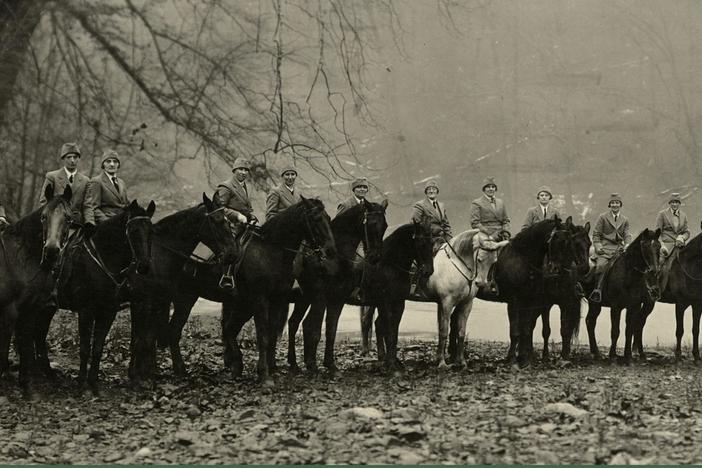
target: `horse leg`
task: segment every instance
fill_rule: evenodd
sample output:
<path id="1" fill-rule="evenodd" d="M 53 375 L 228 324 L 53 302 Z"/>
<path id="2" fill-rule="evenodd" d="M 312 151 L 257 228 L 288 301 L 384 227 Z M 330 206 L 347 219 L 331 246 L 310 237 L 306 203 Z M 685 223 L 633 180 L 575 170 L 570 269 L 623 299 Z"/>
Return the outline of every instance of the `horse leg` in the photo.
<path id="1" fill-rule="evenodd" d="M 625 341 L 624 360 L 627 364 L 631 362 L 632 358 L 632 347 L 633 339 L 638 329 L 641 322 L 641 303 L 634 304 L 629 304 L 626 309 L 625 336 Z"/>
<path id="2" fill-rule="evenodd" d="M 9 352 L 17 318 L 17 311 L 13 303 L 7 305 L 4 309 L 0 310 L 0 376 L 4 375 L 7 372 L 9 372 Z"/>
<path id="3" fill-rule="evenodd" d="M 371 338 L 373 326 L 373 322 L 374 308 L 371 306 L 360 306 L 360 316 L 362 339 L 362 343 L 361 356 L 369 356 L 370 352 Z"/>
<path id="4" fill-rule="evenodd" d="M 338 371 L 335 361 L 334 350 L 336 335 L 338 327 L 338 323 L 344 304 L 343 303 L 328 303 L 326 311 L 325 348 L 325 354 L 323 364 L 329 371 L 333 373 Z"/>
<path id="5" fill-rule="evenodd" d="M 699 346 L 699 341 L 700 319 L 702 315 L 702 304 L 693 304 L 692 311 L 693 309 L 693 322 L 692 327 L 693 347 L 692 352 L 695 363 L 696 362 L 700 361 Z"/>
<path id="6" fill-rule="evenodd" d="M 79 317 L 79 330 L 80 350 L 79 354 L 80 358 L 80 366 L 77 381 L 80 389 L 82 390 L 83 385 L 86 383 L 88 374 L 88 364 L 91 353 L 91 340 L 93 333 L 93 329 L 94 323 L 92 310 L 82 309 L 78 311 Z"/>
<path id="7" fill-rule="evenodd" d="M 648 317 L 652 311 L 655 305 L 655 303 L 647 301 L 642 304 L 640 315 L 640 318 L 635 331 L 633 345 L 634 349 L 631 351 L 636 351 L 640 359 L 646 360 L 645 352 L 643 346 L 643 331 Z"/>
<path id="8" fill-rule="evenodd" d="M 296 347 L 296 335 L 299 329 L 300 324 L 305 316 L 310 304 L 309 300 L 301 299 L 295 303 L 293 311 L 288 321 L 288 347 L 287 360 L 291 372 L 295 373 L 299 373 L 300 369 L 297 363 L 296 352 L 295 345 Z"/>
<path id="9" fill-rule="evenodd" d="M 131 332 L 133 345 L 131 351 L 130 378 L 137 383 L 150 380 L 154 377 L 156 369 L 156 327 L 161 324 L 155 312 L 164 308 L 170 308 L 170 299 L 158 300 L 148 296 L 141 300 L 131 302 L 130 311 L 133 326 Z"/>
<path id="10" fill-rule="evenodd" d="M 684 313 L 687 307 L 687 304 L 676 303 L 675 307 L 676 321 L 676 343 L 675 356 L 677 360 L 681 359 L 681 342 L 683 337 L 684 331 Z"/>
<path id="11" fill-rule="evenodd" d="M 288 317 L 288 303 L 286 299 L 285 301 L 275 301 L 270 306 L 270 314 L 269 314 L 271 326 L 271 334 L 268 342 L 269 348 L 268 352 L 269 370 L 273 373 L 277 371 L 277 364 L 276 360 L 277 352 L 277 343 L 279 338 L 282 334 Z"/>
<path id="12" fill-rule="evenodd" d="M 471 298 L 457 305 L 454 315 L 456 315 L 457 339 L 454 360 L 456 366 L 461 369 L 465 369 L 467 365 L 464 352 L 467 323 L 468 318 L 472 309 L 473 299 Z"/>
<path id="13" fill-rule="evenodd" d="M 390 302 L 387 306 L 387 319 L 385 323 L 387 324 L 387 333 L 386 335 L 387 347 L 385 359 L 386 368 L 396 376 L 399 375 L 400 371 L 399 361 L 397 357 L 397 350 L 399 330 L 399 326 L 404 310 L 404 300 L 396 302 Z"/>
<path id="14" fill-rule="evenodd" d="M 517 363 L 521 366 L 527 366 L 532 359 L 533 355 L 533 331 L 535 327 L 535 322 L 539 315 L 531 304 L 525 304 L 525 307 L 520 311 L 518 320 L 519 324 L 519 337 L 517 347 Z"/>
<path id="15" fill-rule="evenodd" d="M 32 387 L 31 376 L 34 365 L 33 334 L 33 330 L 35 323 L 35 317 L 30 313 L 20 310 L 20 314 L 23 319 L 16 322 L 15 333 L 17 349 L 19 357 L 19 384 L 24 398 L 31 399 L 35 396 Z M 23 308 L 27 308 L 26 304 Z"/>
<path id="16" fill-rule="evenodd" d="M 610 359 L 617 358 L 617 344 L 620 333 L 620 323 L 622 308 L 613 306 L 610 310 L 611 318 L 611 343 L 609 355 Z"/>
<path id="17" fill-rule="evenodd" d="M 224 346 L 224 351 L 223 356 L 225 369 L 230 369 L 234 377 L 239 377 L 243 375 L 243 357 L 238 342 L 238 335 L 243 327 L 253 315 L 252 310 L 243 303 L 226 300 L 222 305 L 222 338 Z"/>
<path id="18" fill-rule="evenodd" d="M 509 302 L 507 306 L 509 323 L 510 343 L 505 361 L 509 364 L 516 364 L 516 350 L 519 340 L 519 318 L 517 309 L 515 303 Z"/>
<path id="19" fill-rule="evenodd" d="M 453 305 L 449 299 L 444 299 L 438 303 L 437 308 L 438 333 L 439 337 L 436 359 L 437 359 L 437 365 L 439 369 L 444 369 L 448 367 L 446 362 L 447 350 L 447 343 L 449 336 L 449 332 L 451 313 L 453 309 Z"/>
<path id="20" fill-rule="evenodd" d="M 542 361 L 548 361 L 550 357 L 549 352 L 549 341 L 551 332 L 550 321 L 550 309 L 548 308 L 541 313 L 542 329 L 543 346 L 542 355 Z"/>
<path id="21" fill-rule="evenodd" d="M 383 320 L 378 312 L 375 322 L 376 334 L 377 358 L 379 362 L 384 362 L 386 353 L 387 346 L 386 339 L 386 331 Z M 373 311 L 377 308 L 373 307 Z"/>
<path id="22" fill-rule="evenodd" d="M 171 355 L 172 363 L 172 367 L 175 375 L 179 376 L 183 376 L 187 375 L 187 370 L 181 352 L 180 343 L 183 329 L 188 319 L 192 309 L 197 300 L 197 296 L 176 295 L 173 301 L 174 311 L 168 326 L 168 343 Z"/>
<path id="23" fill-rule="evenodd" d="M 257 366 L 257 372 L 262 385 L 266 387 L 271 387 L 274 383 L 270 374 L 268 353 L 269 351 L 269 339 L 272 332 L 270 320 L 270 302 L 266 297 L 258 296 L 252 301 L 251 305 L 254 311 L 254 320 L 255 324 L 257 345 L 259 356 Z"/>
<path id="24" fill-rule="evenodd" d="M 91 388 L 94 395 L 99 395 L 99 389 L 98 384 L 100 363 L 102 356 L 106 338 L 113 323 L 117 312 L 117 307 L 104 308 L 102 313 L 94 311 L 95 322 L 93 332 L 93 342 L 90 367 L 88 374 L 88 384 Z"/>
<path id="25" fill-rule="evenodd" d="M 453 307 L 453 310 L 450 314 L 450 321 L 447 352 L 449 364 L 455 362 L 456 349 L 458 345 L 458 315 Z"/>
<path id="26" fill-rule="evenodd" d="M 588 336 L 590 351 L 593 358 L 597 360 L 601 359 L 601 355 L 596 340 L 596 327 L 597 319 L 601 311 L 601 305 L 590 302 L 588 306 L 588 312 L 586 318 L 586 324 Z"/>
<path id="27" fill-rule="evenodd" d="M 47 377 L 51 379 L 55 377 L 55 375 L 51 368 L 48 353 L 47 338 L 52 320 L 57 310 L 54 308 L 46 308 L 42 313 L 38 313 L 34 331 L 34 341 L 36 362 L 38 367 L 45 375 Z"/>
<path id="28" fill-rule="evenodd" d="M 317 358 L 317 353 L 318 345 L 321 339 L 321 335 L 322 323 L 324 319 L 325 302 L 318 299 L 312 302 L 309 312 L 303 322 L 304 359 L 306 371 L 312 374 L 318 373 Z"/>

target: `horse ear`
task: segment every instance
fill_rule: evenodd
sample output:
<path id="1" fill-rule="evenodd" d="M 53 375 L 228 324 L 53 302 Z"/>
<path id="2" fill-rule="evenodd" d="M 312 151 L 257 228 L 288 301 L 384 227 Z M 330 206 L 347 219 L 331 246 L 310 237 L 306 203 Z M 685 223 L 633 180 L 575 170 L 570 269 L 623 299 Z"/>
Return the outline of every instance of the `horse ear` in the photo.
<path id="1" fill-rule="evenodd" d="M 307 200 L 301 193 L 300 198 L 303 202 L 304 201 Z"/>
<path id="2" fill-rule="evenodd" d="M 152 217 L 155 211 L 156 207 L 155 201 L 151 200 L 147 208 L 146 212 L 147 216 Z"/>
<path id="3" fill-rule="evenodd" d="M 52 200 L 54 194 L 53 191 L 53 185 L 49 184 L 47 184 L 47 185 L 45 188 L 44 196 L 47 202 L 51 201 L 51 198 Z"/>
<path id="4" fill-rule="evenodd" d="M 659 238 L 661 233 L 661 229 L 659 228 L 658 227 L 654 233 L 656 239 L 658 239 Z"/>
<path id="5" fill-rule="evenodd" d="M 566 219 L 566 224 L 567 226 L 571 226 L 572 224 L 572 216 L 568 216 Z"/>
<path id="6" fill-rule="evenodd" d="M 131 209 L 136 209 L 139 207 L 137 199 L 133 199 L 131 203 L 130 203 L 128 208 Z"/>
<path id="7" fill-rule="evenodd" d="M 203 203 L 206 208 L 207 212 L 210 212 L 214 210 L 214 208 L 212 200 L 207 196 L 205 192 L 204 191 L 202 195 Z"/>
<path id="8" fill-rule="evenodd" d="M 67 185 L 64 190 L 62 197 L 65 201 L 70 202 L 73 194 L 72 189 L 70 185 Z"/>
<path id="9" fill-rule="evenodd" d="M 382 200 L 380 204 L 382 206 L 383 210 L 386 210 L 388 206 L 388 202 L 389 203 L 387 198 L 386 198 Z"/>
<path id="10" fill-rule="evenodd" d="M 584 226 L 584 227 L 586 234 L 588 234 L 590 230 L 590 226 L 591 227 L 589 220 Z"/>

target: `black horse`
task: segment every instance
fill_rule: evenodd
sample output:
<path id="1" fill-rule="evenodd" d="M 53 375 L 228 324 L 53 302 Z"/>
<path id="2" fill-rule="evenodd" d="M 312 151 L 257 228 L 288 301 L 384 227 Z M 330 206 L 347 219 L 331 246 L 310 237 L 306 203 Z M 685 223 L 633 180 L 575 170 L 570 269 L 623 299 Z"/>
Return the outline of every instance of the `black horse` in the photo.
<path id="1" fill-rule="evenodd" d="M 331 275 L 324 274 L 317 258 L 310 256 L 305 257 L 299 281 L 303 296 L 296 301 L 293 312 L 288 321 L 288 353 L 287 357 L 291 370 L 298 371 L 295 348 L 295 337 L 301 321 L 304 317 L 304 356 L 306 369 L 311 372 L 317 372 L 316 353 L 326 309 L 326 348 L 324 362 L 325 367 L 332 372 L 337 370 L 334 360 L 334 343 L 340 314 L 345 303 L 357 282 L 353 271 L 355 263 L 363 263 L 363 259 L 357 258 L 357 248 L 362 242 L 368 265 L 374 265 L 380 260 L 384 233 L 388 226 L 385 217 L 386 200 L 381 204 L 365 201 L 340 214 L 331 221 L 331 227 L 337 250 L 335 273 Z M 305 319 L 309 307 L 310 311 Z"/>
<path id="2" fill-rule="evenodd" d="M 658 281 L 660 247 L 660 229 L 653 231 L 645 229 L 622 253 L 613 260 L 603 284 L 602 302 L 598 304 L 590 302 L 586 320 L 591 354 L 596 360 L 601 357 L 596 341 L 595 330 L 597 318 L 603 306 L 610 307 L 612 327 L 611 336 L 610 358 L 615 358 L 622 309 L 626 308 L 626 334 L 624 359 L 628 362 L 631 358 L 633 337 L 638 335 L 638 331 L 642 325 L 642 314 L 643 304 L 650 301 L 654 303 L 661 296 Z M 589 286 L 590 291 L 595 286 L 594 281 Z"/>
<path id="3" fill-rule="evenodd" d="M 692 333 L 693 343 L 692 354 L 695 361 L 700 361 L 699 342 L 700 319 L 702 314 L 702 233 L 689 241 L 687 245 L 680 249 L 676 248 L 662 267 L 668 269 L 667 282 L 661 286 L 662 294 L 658 302 L 675 304 L 676 322 L 676 342 L 675 357 L 680 360 L 682 354 L 681 343 L 684 331 L 684 313 L 688 307 L 692 306 Z M 642 339 L 643 329 L 647 318 L 654 308 L 655 302 L 650 300 L 643 303 L 641 327 L 634 340 L 634 345 L 641 357 L 645 356 Z"/>
<path id="4" fill-rule="evenodd" d="M 45 190 L 46 204 L 6 228 L 0 235 L 0 311 L 0 374 L 7 370 L 9 365 L 8 356 L 12 334 L 15 333 L 20 364 L 19 371 L 19 383 L 25 397 L 31 396 L 31 371 L 35 363 L 33 337 L 37 315 L 44 309 L 54 282 L 52 271 L 60 257 L 68 235 L 71 218 L 70 200 L 73 193 L 69 185 L 60 197 L 54 197 L 52 186 Z"/>
<path id="5" fill-rule="evenodd" d="M 238 254 L 239 246 L 233 234 L 231 226 L 224 213 L 223 208 L 216 206 L 203 192 L 203 203 L 167 216 L 153 225 L 152 256 L 152 265 L 147 275 L 131 279 L 130 306 L 132 325 L 131 359 L 129 366 L 129 377 L 136 380 L 149 380 L 156 371 L 156 339 L 158 327 L 162 326 L 161 311 L 168 310 L 173 299 L 179 292 L 179 282 L 177 281 L 197 244 L 201 242 L 213 251 L 217 262 L 224 264 L 232 262 Z"/>
<path id="6" fill-rule="evenodd" d="M 79 318 L 80 352 L 80 369 L 77 382 L 82 387 L 87 381 L 94 393 L 98 393 L 99 366 L 106 338 L 121 304 L 128 301 L 129 276 L 133 272 L 141 276 L 148 272 L 151 261 L 151 218 L 156 208 L 153 200 L 145 210 L 134 200 L 119 213 L 98 225 L 93 235 L 69 247 L 58 280 L 59 285 L 58 304 L 60 308 L 78 312 Z M 51 322 L 57 309 L 52 306 L 39 316 L 35 332 L 35 342 L 37 363 L 47 374 L 51 373 L 46 342 Z"/>
<path id="7" fill-rule="evenodd" d="M 222 309 L 222 322 L 225 366 L 237 376 L 243 372 L 243 362 L 236 336 L 249 318 L 254 317 L 259 357 L 257 368 L 260 379 L 264 385 L 273 385 L 269 370 L 275 366 L 275 352 L 279 332 L 284 328 L 293 280 L 293 261 L 303 240 L 306 240 L 311 249 L 323 259 L 327 257 L 332 258 L 337 254 L 328 216 L 321 201 L 303 198 L 300 202 L 288 208 L 266 222 L 248 242 L 242 252 L 241 266 L 237 272 L 236 281 L 239 294 L 231 301 L 224 301 Z"/>
<path id="8" fill-rule="evenodd" d="M 433 272 L 433 244 L 430 223 L 425 219 L 418 223 L 414 222 L 400 226 L 383 241 L 381 260 L 375 265 L 367 266 L 365 271 L 366 297 L 363 305 L 377 307 L 379 314 L 376 330 L 378 337 L 378 358 L 383 358 L 386 369 L 396 374 L 402 370 L 402 364 L 397 357 L 397 348 L 400 322 L 405 309 L 405 302 L 410 295 L 411 279 L 410 268 L 415 261 L 422 277 L 429 277 Z"/>
<path id="9" fill-rule="evenodd" d="M 558 218 L 542 221 L 518 233 L 502 251 L 494 267 L 494 275 L 499 288 L 499 298 L 487 298 L 507 303 L 510 328 L 510 345 L 507 358 L 510 362 L 518 361 L 522 366 L 532 359 L 533 351 L 533 332 L 537 318 L 555 304 L 559 305 L 563 315 L 562 330 L 564 336 L 572 336 L 572 328 L 579 322 L 580 306 L 579 300 L 575 294 L 575 286 L 577 282 L 578 265 L 587 264 L 587 256 L 589 223 L 578 233 L 572 223 L 572 218 L 568 217 L 564 223 Z M 586 240 L 581 238 L 584 232 Z M 484 297 L 482 293 L 477 297 Z"/>

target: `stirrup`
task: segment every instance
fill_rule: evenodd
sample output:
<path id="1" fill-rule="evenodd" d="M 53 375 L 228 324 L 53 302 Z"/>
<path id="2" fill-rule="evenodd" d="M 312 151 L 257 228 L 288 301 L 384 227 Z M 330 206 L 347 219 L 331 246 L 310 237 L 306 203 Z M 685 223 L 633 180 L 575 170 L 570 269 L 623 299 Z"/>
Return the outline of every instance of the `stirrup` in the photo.
<path id="1" fill-rule="evenodd" d="M 235 287 L 234 279 L 232 275 L 228 275 L 224 274 L 221 278 L 219 282 L 219 287 L 223 289 L 233 290 Z"/>
<path id="2" fill-rule="evenodd" d="M 595 303 L 600 303 L 601 301 L 601 292 L 599 289 L 595 289 L 590 295 L 588 298 L 589 301 Z"/>

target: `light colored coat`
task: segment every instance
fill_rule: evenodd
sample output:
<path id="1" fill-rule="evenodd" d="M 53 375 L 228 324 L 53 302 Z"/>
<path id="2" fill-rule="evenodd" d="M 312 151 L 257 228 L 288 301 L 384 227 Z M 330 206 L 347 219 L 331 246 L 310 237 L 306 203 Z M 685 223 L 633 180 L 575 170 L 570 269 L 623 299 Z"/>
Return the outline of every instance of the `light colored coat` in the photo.
<path id="1" fill-rule="evenodd" d="M 233 212 L 237 212 L 243 215 L 250 221 L 253 214 L 253 210 L 247 190 L 251 190 L 248 184 L 246 191 L 242 185 L 233 174 L 232 177 L 218 185 L 214 196 L 214 200 L 219 206 L 224 207 L 227 217 L 234 222 L 239 217 Z"/>
<path id="2" fill-rule="evenodd" d="M 678 210 L 678 217 L 679 221 L 676 228 L 675 218 L 671 208 L 668 208 L 658 213 L 656 224 L 661 231 L 660 241 L 667 250 L 670 253 L 675 245 L 675 241 L 678 236 L 682 236 L 685 243 L 689 240 L 691 233 L 689 228 L 687 215 L 682 210 Z"/>
<path id="3" fill-rule="evenodd" d="M 550 205 L 551 204 L 547 205 L 546 217 L 544 218 L 542 206 L 539 203 L 539 205 L 532 207 L 527 210 L 524 223 L 521 229 L 523 230 L 545 219 L 554 219 L 557 214 L 560 218 L 560 214 L 558 210 Z"/>
<path id="4" fill-rule="evenodd" d="M 504 230 L 509 232 L 510 228 L 510 219 L 507 213 L 504 203 L 501 199 L 495 198 L 495 208 L 490 202 L 486 196 L 482 196 L 472 201 L 470 217 L 471 219 L 471 228 L 478 229 L 485 234 L 490 236 Z"/>
<path id="5" fill-rule="evenodd" d="M 354 196 L 352 196 L 339 204 L 338 203 L 336 216 L 337 216 L 347 210 L 358 204 L 359 204 L 359 200 Z"/>
<path id="6" fill-rule="evenodd" d="M 270 191 L 267 197 L 266 204 L 266 221 L 268 220 L 280 212 L 297 203 L 301 200 L 299 190 L 295 188 L 292 192 L 286 187 L 284 183 L 281 183 Z"/>
<path id="7" fill-rule="evenodd" d="M 593 230 L 593 245 L 595 249 L 595 253 L 598 257 L 611 258 L 618 248 L 630 243 L 632 239 L 629 222 L 628 218 L 620 212 L 616 223 L 610 210 L 599 215 Z M 605 254 L 596 254 L 601 247 L 605 250 Z"/>
<path id="8" fill-rule="evenodd" d="M 76 172 L 71 186 L 72 192 L 71 205 L 74 221 L 81 224 L 85 221 L 87 207 L 85 202 L 87 190 L 90 178 L 81 173 Z M 53 193 L 54 197 L 62 195 L 67 185 L 69 185 L 68 177 L 65 169 L 61 168 L 47 173 L 41 189 L 38 205 L 42 206 L 46 204 L 45 191 L 48 185 L 53 186 Z"/>
<path id="9" fill-rule="evenodd" d="M 433 207 L 432 201 L 427 198 L 414 203 L 413 209 L 412 220 L 416 222 L 421 222 L 423 216 L 430 220 L 432 237 L 439 237 L 447 240 L 452 237 L 451 228 L 446 212 L 444 203 L 437 200 L 438 210 Z"/>
<path id="10" fill-rule="evenodd" d="M 119 185 L 119 192 L 105 172 L 102 173 L 90 179 L 86 189 L 85 204 L 86 208 L 85 213 L 85 223 L 89 223 L 96 224 L 106 220 L 119 213 L 129 202 L 126 184 L 123 179 L 117 177 L 117 182 Z"/>

